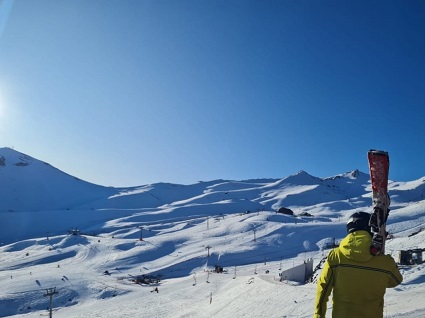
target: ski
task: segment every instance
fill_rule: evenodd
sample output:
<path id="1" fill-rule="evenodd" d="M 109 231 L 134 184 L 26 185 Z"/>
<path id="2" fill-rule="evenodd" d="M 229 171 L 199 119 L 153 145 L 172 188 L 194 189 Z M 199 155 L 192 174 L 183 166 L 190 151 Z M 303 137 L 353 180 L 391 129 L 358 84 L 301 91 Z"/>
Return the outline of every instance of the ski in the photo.
<path id="1" fill-rule="evenodd" d="M 388 193 L 389 158 L 388 152 L 379 150 L 370 150 L 368 153 L 368 159 L 372 191 L 372 200 L 373 212 L 370 219 L 369 224 L 372 234 L 372 244 L 370 250 L 373 255 L 377 255 L 384 254 L 385 250 L 385 241 L 387 236 L 386 227 L 386 222 L 388 217 L 390 201 Z"/>

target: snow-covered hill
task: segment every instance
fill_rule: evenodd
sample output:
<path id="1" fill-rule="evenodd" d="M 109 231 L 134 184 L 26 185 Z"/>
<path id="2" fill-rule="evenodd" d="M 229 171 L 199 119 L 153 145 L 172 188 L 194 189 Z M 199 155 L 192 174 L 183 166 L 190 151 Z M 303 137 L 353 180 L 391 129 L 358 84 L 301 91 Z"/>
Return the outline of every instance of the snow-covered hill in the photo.
<path id="1" fill-rule="evenodd" d="M 115 194 L 116 190 L 88 183 L 58 170 L 47 163 L 38 160 L 9 148 L 0 148 L 0 179 L 2 183 L 0 190 L 0 211 L 8 211 L 13 212 L 26 211 L 71 209 L 79 205 Z"/>
<path id="2" fill-rule="evenodd" d="M 104 187 L 88 183 L 62 172 L 46 163 L 8 148 L 0 148 L 0 217 L 1 223 L 0 246 L 0 317 L 31 317 L 47 314 L 48 298 L 43 296 L 49 288 L 57 287 L 54 297 L 55 317 L 308 317 L 312 315 L 315 286 L 278 282 L 279 272 L 301 263 L 307 258 L 313 258 L 315 265 L 326 255 L 328 243 L 345 236 L 345 221 L 354 211 L 370 211 L 371 192 L 368 174 L 356 170 L 327 178 L 317 178 L 303 171 L 282 179 L 216 180 L 188 185 L 161 183 L 125 188 Z M 425 208 L 425 178 L 408 182 L 389 182 L 392 205 L 388 228 L 394 238 L 388 242 L 387 251 L 396 258 L 400 249 L 424 248 Z M 425 291 L 423 264 L 412 267 L 402 267 L 406 282 L 387 293 L 385 312 L 387 317 L 424 317 L 425 313 L 419 296 Z M 131 281 L 138 275 L 149 275 L 162 278 L 157 285 L 138 285 Z M 275 213 L 281 207 L 292 209 L 294 216 Z M 212 273 L 216 265 L 224 267 L 224 273 Z M 77 229 L 84 235 L 69 235 L 68 230 Z"/>

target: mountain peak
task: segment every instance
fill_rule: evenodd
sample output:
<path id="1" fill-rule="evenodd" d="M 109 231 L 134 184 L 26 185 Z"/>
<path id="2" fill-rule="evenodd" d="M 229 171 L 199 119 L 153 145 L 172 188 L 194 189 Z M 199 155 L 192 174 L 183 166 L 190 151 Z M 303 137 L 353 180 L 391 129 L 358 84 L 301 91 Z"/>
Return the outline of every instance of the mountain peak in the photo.
<path id="1" fill-rule="evenodd" d="M 23 167 L 30 165 L 35 159 L 25 154 L 19 152 L 11 148 L 5 147 L 4 148 L 0 148 L 0 167 L 4 167 L 14 165 L 14 166 Z"/>
<path id="2" fill-rule="evenodd" d="M 360 173 L 358 169 L 356 169 L 349 174 L 354 178 L 356 178 L 359 174 Z"/>
<path id="3" fill-rule="evenodd" d="M 317 184 L 320 179 L 311 175 L 305 171 L 304 170 L 300 170 L 300 171 L 293 175 L 287 177 L 282 180 L 286 183 L 305 185 Z"/>
<path id="4" fill-rule="evenodd" d="M 341 175 L 344 177 L 352 179 L 365 178 L 369 178 L 369 175 L 365 173 L 360 171 L 357 169 L 355 169 L 355 170 L 347 172 Z"/>
<path id="5" fill-rule="evenodd" d="M 356 169 L 355 170 L 346 172 L 341 174 L 336 175 L 331 177 L 324 178 L 323 180 L 334 180 L 343 178 L 346 179 L 369 179 L 369 175 Z"/>
<path id="6" fill-rule="evenodd" d="M 94 200 L 94 199 L 115 193 L 116 190 L 103 187 L 86 182 L 67 174 L 56 168 L 44 162 L 10 148 L 0 148 L 0 168 L 1 180 L 6 186 L 0 188 L 0 211 L 24 211 L 65 209 Z"/>

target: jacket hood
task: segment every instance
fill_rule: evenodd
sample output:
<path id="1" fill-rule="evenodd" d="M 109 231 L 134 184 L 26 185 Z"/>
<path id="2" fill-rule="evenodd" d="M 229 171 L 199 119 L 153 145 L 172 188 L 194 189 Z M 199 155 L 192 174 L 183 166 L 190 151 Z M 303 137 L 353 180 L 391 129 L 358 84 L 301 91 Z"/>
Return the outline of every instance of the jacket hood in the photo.
<path id="1" fill-rule="evenodd" d="M 373 256 L 370 252 L 370 247 L 372 242 L 372 238 L 370 234 L 366 231 L 360 230 L 361 231 L 356 231 L 349 234 L 342 240 L 340 244 L 339 249 L 344 256 L 351 260 L 359 262 L 366 262 L 370 260 Z"/>

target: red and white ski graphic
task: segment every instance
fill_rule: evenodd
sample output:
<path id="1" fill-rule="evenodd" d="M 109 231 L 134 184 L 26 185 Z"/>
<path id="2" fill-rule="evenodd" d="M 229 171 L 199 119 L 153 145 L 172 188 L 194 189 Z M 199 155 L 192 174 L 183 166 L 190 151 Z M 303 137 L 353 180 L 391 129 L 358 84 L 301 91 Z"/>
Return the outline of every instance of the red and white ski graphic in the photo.
<path id="1" fill-rule="evenodd" d="M 379 150 L 370 150 L 368 153 L 368 158 L 372 190 L 372 196 L 373 212 L 369 223 L 373 236 L 372 240 L 371 253 L 374 255 L 384 254 L 385 250 L 385 242 L 387 234 L 386 229 L 386 223 L 389 211 L 390 200 L 388 194 L 389 157 L 387 152 Z"/>

